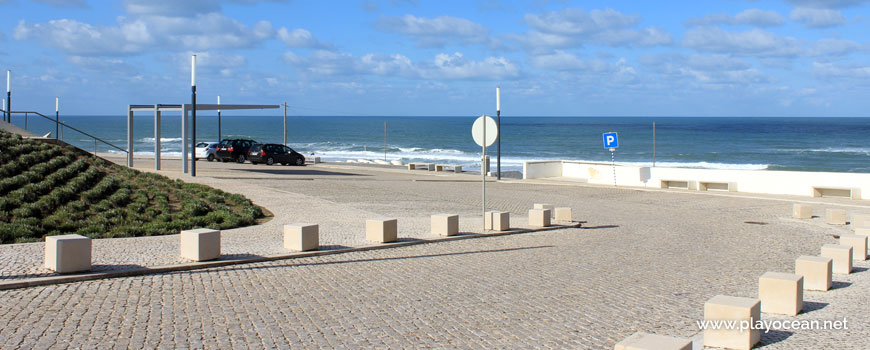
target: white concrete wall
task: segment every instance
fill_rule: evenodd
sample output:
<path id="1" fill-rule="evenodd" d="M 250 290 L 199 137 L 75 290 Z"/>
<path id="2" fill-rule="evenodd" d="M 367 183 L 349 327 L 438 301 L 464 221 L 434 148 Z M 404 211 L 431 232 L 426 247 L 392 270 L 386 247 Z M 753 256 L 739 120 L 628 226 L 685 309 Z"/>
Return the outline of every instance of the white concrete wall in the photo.
<path id="1" fill-rule="evenodd" d="M 776 194 L 804 196 L 813 196 L 813 187 L 844 188 L 857 188 L 858 198 L 870 198 L 870 174 L 852 173 L 746 170 L 696 169 L 683 168 L 643 167 L 616 165 L 616 183 L 620 186 L 660 188 L 662 181 L 712 182 L 717 183 L 736 183 L 737 192 Z M 586 180 L 587 183 L 613 185 L 613 169 L 609 163 L 578 162 L 570 161 L 538 161 L 524 163 L 524 178 L 528 179 L 554 177 L 563 177 Z"/>

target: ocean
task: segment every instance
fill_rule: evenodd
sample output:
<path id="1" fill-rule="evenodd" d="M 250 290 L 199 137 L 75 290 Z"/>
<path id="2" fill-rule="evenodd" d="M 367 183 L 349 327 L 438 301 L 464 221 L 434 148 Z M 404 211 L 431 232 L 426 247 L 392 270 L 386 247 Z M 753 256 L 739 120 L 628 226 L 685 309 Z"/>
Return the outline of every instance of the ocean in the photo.
<path id="1" fill-rule="evenodd" d="M 619 145 L 613 157 L 617 163 L 650 166 L 655 161 L 655 166 L 697 168 L 852 172 L 869 173 L 870 167 L 870 118 L 704 117 L 501 117 L 501 161 L 503 170 L 521 170 L 524 161 L 545 160 L 565 160 L 611 162 L 611 153 L 603 147 L 602 132 L 618 132 Z M 471 127 L 476 117 L 288 116 L 287 138 L 289 146 L 306 155 L 314 154 L 325 161 L 368 159 L 438 162 L 463 165 L 467 170 L 479 169 L 481 148 L 472 140 Z M 260 142 L 283 143 L 282 116 L 243 116 L 223 113 L 221 138 L 251 138 Z M 61 116 L 61 121 L 126 149 L 126 118 L 122 116 Z M 154 155 L 153 115 L 141 114 L 135 117 L 134 151 L 141 155 Z M 162 153 L 168 156 L 179 156 L 181 151 L 180 116 L 165 115 L 162 120 Z M 216 112 L 198 115 L 197 137 L 199 141 L 217 141 L 218 137 Z M 68 129 L 63 132 L 63 140 L 90 151 L 95 147 L 92 139 Z M 38 135 L 54 131 L 54 124 L 37 116 L 29 116 L 26 128 Z M 97 143 L 97 152 L 118 152 L 105 145 Z M 24 128 L 25 117 L 16 115 L 12 123 Z M 494 169 L 497 147 L 488 148 Z M 386 150 L 384 146 L 384 122 L 387 130 Z M 655 153 L 653 124 L 655 122 Z"/>

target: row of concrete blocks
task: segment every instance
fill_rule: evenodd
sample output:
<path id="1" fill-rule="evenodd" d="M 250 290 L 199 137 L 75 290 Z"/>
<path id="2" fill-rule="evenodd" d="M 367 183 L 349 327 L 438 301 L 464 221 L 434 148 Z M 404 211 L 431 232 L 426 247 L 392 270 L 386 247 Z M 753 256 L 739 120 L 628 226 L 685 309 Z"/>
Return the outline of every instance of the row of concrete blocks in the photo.
<path id="1" fill-rule="evenodd" d="M 60 273 L 80 272 L 90 270 L 91 266 L 91 238 L 73 234 L 46 237 L 45 248 L 45 267 Z M 195 261 L 204 261 L 216 259 L 221 255 L 220 231 L 201 228 L 182 231 L 180 235 L 180 256 Z M 319 249 L 319 228 L 318 224 L 297 223 L 284 226 L 284 237 L 283 241 L 285 249 L 293 251 L 307 251 Z M 366 240 L 379 243 L 387 243 L 397 241 L 398 219 L 368 219 L 366 223 Z M 551 210 L 555 210 L 555 221 L 572 221 L 572 208 L 555 208 L 548 204 L 535 204 L 535 208 L 529 211 L 529 225 L 535 227 L 546 227 L 551 225 Z M 451 236 L 459 234 L 459 216 L 455 214 L 436 214 L 431 216 L 431 234 L 445 236 Z M 510 217 L 508 212 L 490 211 L 485 214 L 485 230 L 504 231 L 510 230 Z"/>
<path id="2" fill-rule="evenodd" d="M 704 306 L 704 321 L 734 321 L 738 324 L 742 321 L 751 324 L 760 319 L 761 312 L 793 316 L 799 314 L 803 307 L 803 290 L 828 291 L 832 286 L 832 274 L 851 274 L 853 260 L 867 260 L 869 237 L 862 235 L 842 235 L 838 244 L 827 244 L 822 247 L 820 256 L 800 256 L 795 263 L 795 273 L 766 272 L 759 279 L 759 298 L 750 298 L 719 295 L 708 300 Z M 743 330 L 739 329 L 713 329 L 709 328 L 704 330 L 704 346 L 731 349 L 751 349 L 760 339 L 760 329 Z M 636 333 L 614 346 L 616 350 L 664 350 L 668 349 L 681 350 L 692 350 L 692 340 L 683 338 L 642 333 Z"/>
<path id="3" fill-rule="evenodd" d="M 825 223 L 832 225 L 845 225 L 850 222 L 856 231 L 863 230 L 866 232 L 870 231 L 870 214 L 853 214 L 850 221 L 847 221 L 847 214 L 845 209 L 835 209 L 829 208 L 825 210 Z M 811 205 L 805 204 L 794 204 L 793 209 L 793 217 L 799 219 L 810 219 L 813 217 Z"/>

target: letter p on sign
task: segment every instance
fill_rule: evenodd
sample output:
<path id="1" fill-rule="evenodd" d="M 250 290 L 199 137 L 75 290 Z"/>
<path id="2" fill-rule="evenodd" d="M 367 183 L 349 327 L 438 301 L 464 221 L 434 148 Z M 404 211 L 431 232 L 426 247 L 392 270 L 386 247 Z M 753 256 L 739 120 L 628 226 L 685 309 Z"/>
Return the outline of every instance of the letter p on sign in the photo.
<path id="1" fill-rule="evenodd" d="M 618 137 L 616 132 L 609 132 L 603 134 L 604 148 L 617 148 L 619 147 L 618 142 Z"/>

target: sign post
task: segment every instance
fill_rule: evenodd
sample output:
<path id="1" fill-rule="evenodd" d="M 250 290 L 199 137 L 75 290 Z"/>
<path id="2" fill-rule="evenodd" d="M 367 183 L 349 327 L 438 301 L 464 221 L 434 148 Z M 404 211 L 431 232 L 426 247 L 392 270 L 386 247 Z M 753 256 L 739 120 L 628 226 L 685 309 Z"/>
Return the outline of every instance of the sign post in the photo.
<path id="1" fill-rule="evenodd" d="M 484 232 L 486 228 L 485 220 L 486 216 L 485 190 L 486 176 L 486 148 L 494 143 L 498 137 L 499 131 L 496 121 L 492 118 L 486 115 L 482 115 L 476 119 L 472 127 L 472 135 L 475 142 L 482 147 L 481 169 L 482 187 L 482 219 L 483 224 L 482 229 Z"/>
<path id="2" fill-rule="evenodd" d="M 611 153 L 611 159 L 612 169 L 614 181 L 614 186 L 617 186 L 616 178 L 615 159 L 615 152 L 619 145 L 618 140 L 618 136 L 617 132 L 608 132 L 603 134 L 604 148 L 608 149 Z"/>

